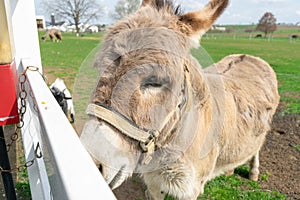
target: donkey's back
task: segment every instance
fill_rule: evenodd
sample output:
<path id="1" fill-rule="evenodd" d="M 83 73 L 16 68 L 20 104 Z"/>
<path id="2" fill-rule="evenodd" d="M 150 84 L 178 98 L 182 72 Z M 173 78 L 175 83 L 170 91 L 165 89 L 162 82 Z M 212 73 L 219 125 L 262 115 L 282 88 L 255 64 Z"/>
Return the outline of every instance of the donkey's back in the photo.
<path id="1" fill-rule="evenodd" d="M 222 127 L 221 136 L 218 142 L 219 150 L 219 154 L 216 165 L 215 174 L 216 175 L 233 170 L 234 167 L 244 163 L 248 160 L 252 159 L 251 165 L 250 178 L 256 181 L 259 173 L 258 168 L 259 164 L 258 155 L 260 149 L 270 128 L 271 121 L 279 102 L 279 97 L 277 87 L 277 81 L 276 76 L 272 68 L 266 62 L 259 58 L 247 55 L 232 55 L 226 57 L 218 63 L 204 70 L 206 76 L 212 93 L 214 93 L 214 86 L 217 76 L 222 83 L 225 91 L 221 91 L 223 94 L 213 94 L 217 106 L 225 105 L 224 122 Z M 215 92 L 220 93 L 220 90 Z M 219 98 L 223 96 L 225 98 Z"/>

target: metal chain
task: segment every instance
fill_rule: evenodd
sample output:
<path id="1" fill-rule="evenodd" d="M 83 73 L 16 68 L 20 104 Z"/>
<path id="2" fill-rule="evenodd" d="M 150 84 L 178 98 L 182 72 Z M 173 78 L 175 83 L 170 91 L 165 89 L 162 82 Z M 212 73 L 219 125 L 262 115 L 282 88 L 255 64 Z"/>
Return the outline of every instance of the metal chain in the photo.
<path id="1" fill-rule="evenodd" d="M 19 124 L 17 124 L 14 132 L 10 137 L 10 141 L 7 145 L 7 152 L 9 152 L 11 148 L 12 145 L 18 140 L 20 131 L 24 126 L 24 113 L 25 115 L 27 109 L 26 104 L 27 92 L 25 86 L 27 79 L 27 78 L 26 74 L 28 70 L 33 71 L 38 71 L 39 69 L 38 67 L 30 66 L 29 66 L 20 74 L 19 79 L 20 89 L 19 94 L 20 104 L 19 111 Z M 38 142 L 35 152 L 34 158 L 28 161 L 24 164 L 16 167 L 17 168 L 11 169 L 3 169 L 0 165 L 0 172 L 12 173 L 13 172 L 21 172 L 24 168 L 28 168 L 34 164 L 35 160 L 42 157 L 41 148 L 40 150 L 40 145 Z M 31 97 L 34 95 L 30 93 Z"/>
<path id="2" fill-rule="evenodd" d="M 20 88 L 19 95 L 20 102 L 19 115 L 19 119 L 20 121 L 18 125 L 16 125 L 16 128 L 14 132 L 10 137 L 10 140 L 8 144 L 7 145 L 7 152 L 9 152 L 11 148 L 11 147 L 19 138 L 19 134 L 18 134 L 23 127 L 24 125 L 24 121 L 23 119 L 26 112 L 26 104 L 27 92 L 25 86 L 26 80 L 27 82 L 27 78 L 26 74 L 27 70 L 34 71 L 38 71 L 39 68 L 37 67 L 29 66 L 20 74 L 19 79 Z"/>
<path id="3" fill-rule="evenodd" d="M 38 142 L 34 152 L 34 158 L 21 165 L 14 167 L 16 168 L 8 169 L 3 169 L 0 165 L 0 173 L 7 173 L 20 172 L 24 170 L 22 169 L 26 169 L 32 166 L 37 159 L 42 158 L 42 152 L 40 146 L 40 145 Z"/>

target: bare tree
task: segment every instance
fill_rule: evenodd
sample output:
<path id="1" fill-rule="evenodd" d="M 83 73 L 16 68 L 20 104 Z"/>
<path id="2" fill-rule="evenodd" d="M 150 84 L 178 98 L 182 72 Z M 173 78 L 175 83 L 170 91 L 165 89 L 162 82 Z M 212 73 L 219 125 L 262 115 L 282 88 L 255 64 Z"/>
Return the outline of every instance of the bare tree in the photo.
<path id="1" fill-rule="evenodd" d="M 259 22 L 256 28 L 257 31 L 260 31 L 265 33 L 265 37 L 267 37 L 268 34 L 272 33 L 277 30 L 276 19 L 272 13 L 268 12 L 266 12 L 259 21 Z"/>
<path id="2" fill-rule="evenodd" d="M 80 30 L 79 25 L 81 23 L 87 23 L 92 20 L 98 18 L 101 14 L 102 7 L 95 1 L 97 0 L 58 0 L 60 1 L 54 0 L 50 0 L 44 3 L 48 11 L 49 12 L 54 13 L 58 16 L 65 20 L 67 20 L 75 25 L 76 29 L 76 33 L 79 33 Z"/>
<path id="3" fill-rule="evenodd" d="M 140 4 L 140 0 L 119 0 L 116 5 L 115 8 L 115 12 L 112 16 L 113 18 L 117 20 L 121 19 L 126 16 L 133 13 L 139 8 Z"/>

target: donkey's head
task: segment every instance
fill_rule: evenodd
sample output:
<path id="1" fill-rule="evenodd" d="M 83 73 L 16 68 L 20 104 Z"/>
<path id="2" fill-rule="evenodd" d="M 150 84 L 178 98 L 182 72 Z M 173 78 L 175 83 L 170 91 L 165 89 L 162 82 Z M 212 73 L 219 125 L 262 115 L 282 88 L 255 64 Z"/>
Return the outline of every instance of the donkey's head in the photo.
<path id="1" fill-rule="evenodd" d="M 81 136 L 81 141 L 94 159 L 95 163 L 99 165 L 105 178 L 112 188 L 118 187 L 123 181 L 135 171 L 154 170 L 164 162 L 174 161 L 186 148 L 191 139 L 191 135 L 187 136 L 185 133 L 193 134 L 194 126 L 184 126 L 186 120 L 195 120 L 191 123 L 197 124 L 197 120 L 193 102 L 199 102 L 205 98 L 200 94 L 195 95 L 195 90 L 201 90 L 201 81 L 193 78 L 194 69 L 190 68 L 191 63 L 196 64 L 189 54 L 191 48 L 195 46 L 195 42 L 199 43 L 200 38 L 212 25 L 228 4 L 228 0 L 212 0 L 201 10 L 180 15 L 179 7 L 174 7 L 171 1 L 155 0 L 144 0 L 140 9 L 133 15 L 119 22 L 111 28 L 104 41 L 100 52 L 94 64 L 98 69 L 100 74 L 98 83 L 94 91 L 87 111 L 90 117 L 86 123 Z"/>

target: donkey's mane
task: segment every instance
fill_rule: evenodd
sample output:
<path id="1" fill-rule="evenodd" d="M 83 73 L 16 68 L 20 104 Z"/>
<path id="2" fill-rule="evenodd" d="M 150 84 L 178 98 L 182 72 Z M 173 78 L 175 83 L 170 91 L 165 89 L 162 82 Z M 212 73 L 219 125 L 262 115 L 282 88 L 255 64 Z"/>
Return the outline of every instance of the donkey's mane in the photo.
<path id="1" fill-rule="evenodd" d="M 181 5 L 174 5 L 174 2 L 171 0 L 157 0 L 153 1 L 150 5 L 150 6 L 159 11 L 162 10 L 164 10 L 172 13 L 179 16 L 183 13 L 182 12 Z"/>

